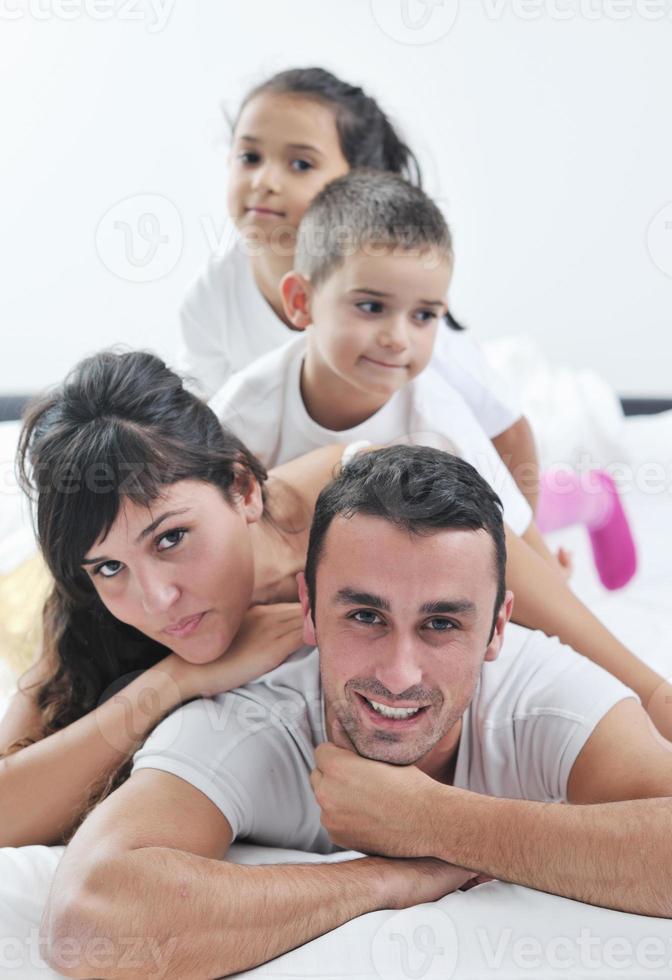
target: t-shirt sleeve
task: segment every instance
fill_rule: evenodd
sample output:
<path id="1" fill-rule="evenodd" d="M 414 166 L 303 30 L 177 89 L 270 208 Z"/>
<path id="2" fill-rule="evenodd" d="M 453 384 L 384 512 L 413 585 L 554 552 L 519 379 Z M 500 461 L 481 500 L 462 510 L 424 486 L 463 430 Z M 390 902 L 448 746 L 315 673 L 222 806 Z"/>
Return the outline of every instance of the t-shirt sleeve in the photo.
<path id="1" fill-rule="evenodd" d="M 217 267 L 211 262 L 205 272 L 198 277 L 188 290 L 180 310 L 179 321 L 179 337 L 176 367 L 179 374 L 187 380 L 187 384 L 199 397 L 208 398 L 224 384 L 232 371 L 227 349 L 225 325 L 226 313 L 222 299 L 223 283 L 217 283 L 218 274 Z"/>
<path id="2" fill-rule="evenodd" d="M 595 664 L 558 640 L 536 632 L 529 635 L 524 656 L 517 658 L 511 666 L 502 693 L 505 698 L 507 690 L 512 701 L 505 713 L 511 721 L 500 726 L 495 723 L 491 730 L 492 741 L 490 758 L 491 778 L 496 780 L 497 758 L 500 765 L 508 769 L 510 785 L 500 787 L 499 796 L 518 795 L 524 799 L 566 803 L 568 781 L 576 759 L 602 718 L 622 699 L 638 697 L 627 686 Z"/>
<path id="3" fill-rule="evenodd" d="M 196 700 L 178 709 L 161 722 L 134 757 L 133 772 L 148 768 L 170 773 L 186 781 L 200 791 L 220 810 L 231 826 L 234 839 L 252 837 L 261 844 L 267 839 L 269 832 L 265 825 L 272 814 L 272 843 L 289 846 L 299 839 L 308 808 L 307 789 L 309 785 L 306 764 L 289 730 L 264 704 L 237 691 L 212 699 Z"/>
<path id="4" fill-rule="evenodd" d="M 432 364 L 440 375 L 461 394 L 490 440 L 495 438 L 518 421 L 523 414 L 521 404 L 511 387 L 489 363 L 484 353 L 468 332 L 457 332 L 441 324 L 437 336 Z"/>

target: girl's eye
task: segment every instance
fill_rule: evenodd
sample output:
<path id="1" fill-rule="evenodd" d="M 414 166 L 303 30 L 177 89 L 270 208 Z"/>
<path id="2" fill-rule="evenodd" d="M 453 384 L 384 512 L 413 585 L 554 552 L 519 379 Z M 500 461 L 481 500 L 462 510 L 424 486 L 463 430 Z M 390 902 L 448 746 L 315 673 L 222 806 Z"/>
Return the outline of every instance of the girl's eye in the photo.
<path id="1" fill-rule="evenodd" d="M 99 575 L 104 578 L 111 578 L 116 576 L 123 566 L 121 562 L 117 561 L 109 561 L 93 568 L 93 575 Z"/>
<path id="2" fill-rule="evenodd" d="M 433 320 L 437 319 L 437 315 L 434 311 L 426 310 L 419 310 L 416 314 L 416 319 L 423 323 L 429 322 Z"/>
<path id="3" fill-rule="evenodd" d="M 157 549 L 158 551 L 168 550 L 179 544 L 187 533 L 185 529 L 175 529 L 165 533 L 158 538 Z M 166 546 L 162 547 L 162 542 L 167 542 Z"/>
<path id="4" fill-rule="evenodd" d="M 370 610 L 359 610 L 352 614 L 352 618 L 356 621 L 367 625 L 371 625 L 379 623 L 380 619 L 376 613 Z"/>
<path id="5" fill-rule="evenodd" d="M 291 168 L 299 172 L 304 172 L 313 169 L 313 164 L 305 159 L 296 159 L 291 162 Z"/>
<path id="6" fill-rule="evenodd" d="M 377 301 L 366 301 L 357 304 L 357 308 L 366 313 L 373 314 L 380 314 L 383 310 L 383 304 Z"/>
<path id="7" fill-rule="evenodd" d="M 258 163 L 260 160 L 260 156 L 258 153 L 251 151 L 240 153 L 238 159 L 244 164 L 252 165 Z"/>

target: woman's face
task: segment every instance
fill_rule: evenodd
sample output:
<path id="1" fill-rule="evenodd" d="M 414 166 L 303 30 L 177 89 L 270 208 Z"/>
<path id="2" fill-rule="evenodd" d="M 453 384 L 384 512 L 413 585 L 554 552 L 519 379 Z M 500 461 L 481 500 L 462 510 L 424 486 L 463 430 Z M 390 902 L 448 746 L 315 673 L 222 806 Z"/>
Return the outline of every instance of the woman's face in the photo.
<path id="1" fill-rule="evenodd" d="M 280 246 L 293 238 L 293 234 L 311 201 L 326 184 L 349 171 L 349 165 L 342 152 L 333 110 L 322 103 L 296 95 L 263 92 L 250 100 L 242 111 L 236 125 L 230 159 L 228 202 L 230 214 L 240 231 L 268 244 L 275 242 Z"/>
<path id="2" fill-rule="evenodd" d="M 259 486 L 253 479 L 249 490 L 228 503 L 217 486 L 198 480 L 183 480 L 172 485 L 148 507 L 126 501 L 107 535 L 92 545 L 82 563 L 104 605 L 118 619 L 130 625 L 192 663 L 207 663 L 217 658 L 228 648 L 250 603 L 254 584 L 254 568 L 249 526 L 262 516 L 263 508 Z"/>

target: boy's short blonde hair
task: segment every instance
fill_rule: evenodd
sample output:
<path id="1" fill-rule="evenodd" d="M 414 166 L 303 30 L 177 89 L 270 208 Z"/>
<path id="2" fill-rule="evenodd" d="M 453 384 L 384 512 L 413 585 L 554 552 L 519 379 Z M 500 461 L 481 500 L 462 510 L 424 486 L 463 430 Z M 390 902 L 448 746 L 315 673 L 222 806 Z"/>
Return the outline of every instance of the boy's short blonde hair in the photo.
<path id="1" fill-rule="evenodd" d="M 365 169 L 354 170 L 330 183 L 314 198 L 299 224 L 295 256 L 295 269 L 319 286 L 340 267 L 348 256 L 360 251 L 369 252 L 374 255 L 396 250 L 424 255 L 431 251 L 452 259 L 452 236 L 448 225 L 439 208 L 423 190 L 395 174 Z"/>

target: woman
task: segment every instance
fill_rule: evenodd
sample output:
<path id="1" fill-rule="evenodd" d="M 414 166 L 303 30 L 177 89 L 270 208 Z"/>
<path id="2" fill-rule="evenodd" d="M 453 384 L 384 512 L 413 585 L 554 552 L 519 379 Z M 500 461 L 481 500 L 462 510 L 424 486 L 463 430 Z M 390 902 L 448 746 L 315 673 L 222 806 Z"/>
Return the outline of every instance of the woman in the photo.
<path id="1" fill-rule="evenodd" d="M 128 774 L 130 756 L 165 713 L 193 698 L 229 690 L 270 671 L 301 644 L 301 625 L 294 575 L 302 568 L 314 502 L 343 455 L 343 446 L 326 447 L 276 469 L 269 475 L 240 442 L 220 426 L 210 408 L 184 389 L 181 380 L 151 353 L 102 353 L 79 364 L 61 387 L 33 405 L 20 438 L 19 465 L 24 487 L 36 497 L 38 539 L 55 584 L 45 609 L 43 653 L 24 677 L 0 728 L 0 846 L 60 843 L 72 833 L 92 798 Z M 672 690 L 616 640 L 571 593 L 553 569 L 516 536 L 507 531 L 507 585 L 516 595 L 515 622 L 556 635 L 630 685 L 640 696 L 665 735 L 672 734 L 665 702 Z"/>

